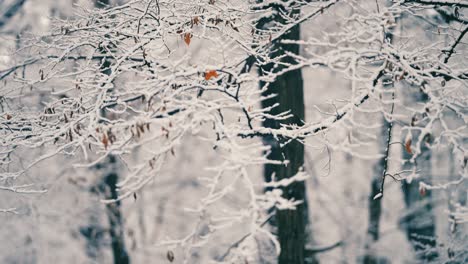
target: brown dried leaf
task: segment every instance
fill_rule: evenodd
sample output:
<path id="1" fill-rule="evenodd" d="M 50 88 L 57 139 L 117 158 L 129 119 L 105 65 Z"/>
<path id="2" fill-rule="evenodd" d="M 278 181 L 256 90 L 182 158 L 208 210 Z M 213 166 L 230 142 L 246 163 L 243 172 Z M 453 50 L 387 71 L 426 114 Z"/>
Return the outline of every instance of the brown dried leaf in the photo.
<path id="1" fill-rule="evenodd" d="M 405 149 L 409 154 L 413 154 L 411 147 L 412 140 L 410 139 L 408 139 L 405 144 Z"/>
<path id="2" fill-rule="evenodd" d="M 108 138 L 106 134 L 103 134 L 102 140 L 101 141 L 103 144 L 105 148 L 106 150 L 109 144 L 109 142 Z"/>
<path id="3" fill-rule="evenodd" d="M 419 193 L 423 198 L 426 194 L 426 188 L 422 186 L 419 186 Z"/>
<path id="4" fill-rule="evenodd" d="M 173 262 L 175 258 L 174 253 L 170 250 L 168 251 L 166 256 L 169 261 L 170 262 L 172 263 Z"/>
<path id="5" fill-rule="evenodd" d="M 184 37 L 184 42 L 189 46 L 191 41 L 192 35 L 191 33 L 185 33 L 183 37 Z"/>

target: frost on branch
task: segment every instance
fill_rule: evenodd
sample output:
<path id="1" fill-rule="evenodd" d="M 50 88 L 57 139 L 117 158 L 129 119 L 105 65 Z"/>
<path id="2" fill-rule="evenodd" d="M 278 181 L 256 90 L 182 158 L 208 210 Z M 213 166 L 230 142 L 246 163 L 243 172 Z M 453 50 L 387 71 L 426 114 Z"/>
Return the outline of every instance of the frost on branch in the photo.
<path id="1" fill-rule="evenodd" d="M 185 211 L 199 216 L 191 232 L 182 238 L 167 238 L 156 245 L 182 248 L 184 261 L 188 263 L 194 251 L 234 224 L 244 223 L 249 227 L 251 237 L 259 236 L 275 245 L 275 253 L 280 251 L 274 236 L 264 227 L 265 213 L 271 207 L 292 208 L 300 201 L 286 201 L 277 190 L 263 195 L 263 184 L 256 183 L 249 171 L 264 164 L 283 162 L 267 160 L 265 155 L 270 149 L 256 140 L 242 134 L 252 134 L 260 127 L 267 110 L 259 108 L 262 90 L 258 89 L 258 78 L 248 61 L 266 56 L 270 32 L 259 32 L 254 28 L 262 14 L 268 14 L 268 10 L 262 11 L 244 1 L 216 1 L 205 6 L 194 2 L 146 1 L 130 1 L 120 6 L 97 10 L 81 7 L 77 19 L 52 22 L 54 28 L 50 34 L 30 38 L 19 51 L 13 64 L 0 72 L 1 86 L 1 110 L 0 121 L 2 170 L 0 176 L 2 188 L 19 192 L 31 191 L 13 183 L 21 182 L 39 166 L 58 156 L 73 158 L 75 169 L 95 167 L 111 155 L 125 164 L 126 176 L 117 184 L 119 196 L 103 203 L 113 203 L 136 195 L 147 183 L 164 181 L 160 178 L 167 162 L 180 154 L 176 151 L 190 137 L 210 145 L 206 151 L 217 155 L 218 159 L 199 180 L 207 190 L 206 195 Z M 241 210 L 218 210 L 221 202 L 239 190 L 247 194 Z M 271 34 L 283 34 L 284 30 L 278 27 Z M 31 155 L 18 156 L 29 151 Z M 285 118 L 279 115 L 268 118 Z"/>

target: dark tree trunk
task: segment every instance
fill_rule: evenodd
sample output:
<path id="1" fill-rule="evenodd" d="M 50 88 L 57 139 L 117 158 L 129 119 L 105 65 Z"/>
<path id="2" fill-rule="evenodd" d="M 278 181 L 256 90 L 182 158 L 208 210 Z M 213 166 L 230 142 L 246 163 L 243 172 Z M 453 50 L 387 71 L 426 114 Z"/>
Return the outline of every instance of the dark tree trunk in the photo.
<path id="1" fill-rule="evenodd" d="M 413 246 L 420 260 L 425 262 L 433 260 L 438 256 L 435 250 L 436 242 L 436 233 L 435 218 L 433 210 L 434 202 L 432 198 L 432 192 L 428 190 L 420 190 L 420 186 L 421 179 L 430 183 L 432 178 L 431 151 L 426 144 L 430 144 L 430 135 L 426 135 L 425 139 L 421 146 L 421 153 L 416 159 L 414 165 L 408 161 L 412 155 L 404 148 L 403 153 L 403 157 L 406 161 L 403 166 L 403 170 L 409 170 L 416 169 L 421 178 L 415 179 L 410 182 L 404 181 L 402 187 L 404 197 L 404 201 L 408 212 L 401 222 L 406 232 L 407 238 Z M 412 99 L 416 102 L 424 103 L 428 101 L 428 96 L 421 91 Z M 413 139 L 419 138 L 420 134 L 418 133 L 413 133 Z"/>
<path id="2" fill-rule="evenodd" d="M 366 254 L 363 259 L 363 264 L 370 264 L 389 263 L 386 259 L 378 256 L 377 252 L 375 252 L 371 247 L 379 240 L 380 234 L 380 223 L 382 211 L 382 199 L 380 198 L 375 199 L 374 196 L 380 193 L 383 195 L 383 181 L 385 180 L 388 169 L 388 163 L 390 152 L 390 146 L 392 135 L 393 125 L 392 121 L 388 122 L 384 116 L 382 119 L 382 129 L 379 143 L 380 153 L 384 153 L 384 155 L 375 166 L 374 169 L 370 194 L 368 200 L 368 205 L 369 221 L 367 230 L 366 245 Z M 394 84 L 391 77 L 382 76 L 382 86 L 385 88 L 394 89 Z M 394 41 L 394 31 L 385 31 L 385 40 L 391 43 Z M 392 102 L 390 114 L 393 115 L 394 110 L 394 106 Z M 395 92 L 392 92 L 392 100 L 395 100 Z M 398 24 L 398 19 L 395 20 Z"/>
<path id="3" fill-rule="evenodd" d="M 373 199 L 373 194 L 369 198 L 369 224 L 367 232 L 371 241 L 375 242 L 379 240 L 380 226 L 380 220 L 382 208 L 381 199 Z M 379 193 L 382 178 L 380 174 L 374 174 L 377 176 L 372 180 L 371 187 L 371 193 L 375 194 Z M 383 168 L 380 161 L 378 168 Z"/>
<path id="4" fill-rule="evenodd" d="M 407 238 L 411 243 L 417 254 L 419 259 L 423 261 L 429 261 L 434 259 L 437 257 L 437 253 L 434 248 L 436 245 L 436 236 L 435 218 L 433 210 L 434 203 L 432 197 L 432 192 L 428 190 L 420 191 L 419 185 L 421 181 L 420 179 L 415 179 L 409 183 L 404 180 L 402 188 L 406 207 L 409 212 L 403 220 L 403 226 L 406 231 Z M 420 174 L 423 176 L 425 181 L 430 180 L 431 172 L 431 152 L 427 147 L 423 147 L 421 156 L 416 160 L 418 170 L 421 170 Z M 410 169 L 413 164 L 406 162 L 403 169 Z M 409 154 L 405 152 L 404 156 L 409 159 Z"/>
<path id="5" fill-rule="evenodd" d="M 376 243 L 379 239 L 380 229 L 380 223 L 382 208 L 382 199 L 374 199 L 375 195 L 381 192 L 381 186 L 383 178 L 383 174 L 387 169 L 387 157 L 385 156 L 374 166 L 373 178 L 371 184 L 371 189 L 368 201 L 368 206 L 369 220 L 366 241 L 366 254 L 363 259 L 363 264 L 372 264 L 383 263 L 383 259 L 379 258 L 377 253 L 372 248 L 372 244 Z M 382 134 L 379 144 L 381 151 L 385 153 L 385 147 L 386 149 L 391 130 L 390 124 L 383 118 Z"/>
<path id="6" fill-rule="evenodd" d="M 126 249 L 124 235 L 124 228 L 123 221 L 120 209 L 120 202 L 114 202 L 116 203 L 106 204 L 106 213 L 108 218 L 109 224 L 109 234 L 111 241 L 111 246 L 115 264 L 126 264 L 131 263 Z M 111 169 L 104 177 L 102 184 L 102 187 L 107 199 L 116 199 L 118 196 L 116 189 L 116 185 L 118 181 L 118 175 L 115 170 Z M 108 161 L 111 167 L 115 167 L 116 162 L 115 157 L 111 156 Z"/>
<path id="7" fill-rule="evenodd" d="M 108 232 L 111 243 L 111 249 L 114 260 L 114 264 L 127 264 L 131 262 L 125 245 L 124 228 L 124 224 L 120 207 L 120 202 L 106 204 L 106 213 L 109 224 Z M 103 169 L 104 174 L 101 180 L 98 184 L 98 190 L 102 193 L 104 193 L 106 199 L 115 199 L 119 197 L 116 188 L 119 177 L 116 157 L 110 154 L 105 161 L 97 165 L 97 169 Z M 108 59 L 102 62 L 101 69 L 102 73 L 109 75 L 111 63 Z M 105 8 L 110 4 L 110 0 L 96 0 L 94 5 L 98 8 Z M 106 112 L 104 108 L 100 111 L 102 116 L 106 116 Z M 106 50 L 101 48 L 101 52 L 104 54 Z M 93 243 L 91 240 L 89 243 Z"/>
<path id="8" fill-rule="evenodd" d="M 281 252 L 278 261 L 279 264 L 301 264 L 305 263 L 306 226 L 308 221 L 308 211 L 307 200 L 304 182 L 296 182 L 283 189 L 283 197 L 300 201 L 304 201 L 294 210 L 277 210 L 274 224 L 277 229 L 279 242 L 281 246 Z M 271 114 L 278 114 L 289 110 L 293 117 L 286 120 L 279 121 L 270 119 L 266 119 L 263 124 L 267 128 L 279 128 L 282 123 L 302 125 L 304 118 L 304 107 L 303 80 L 301 70 L 294 70 L 277 77 L 275 81 L 268 84 L 269 88 L 263 95 L 277 94 L 276 97 L 266 100 L 262 104 L 263 107 L 270 107 L 275 104 L 279 103 L 279 106 L 270 111 Z M 286 160 L 290 162 L 286 165 L 266 165 L 264 171 L 265 180 L 270 181 L 273 174 L 277 180 L 291 177 L 295 175 L 303 165 L 304 161 L 304 147 L 302 143 L 295 140 L 284 146 L 280 147 L 282 140 L 277 140 L 271 136 L 263 137 L 264 143 L 271 146 L 271 152 L 268 157 L 270 160 Z M 295 54 L 299 54 L 299 45 L 293 44 L 279 44 L 280 40 L 274 43 L 270 54 L 270 58 L 274 58 L 285 55 L 287 51 Z M 278 72 L 284 69 L 284 66 L 271 63 L 261 67 L 259 70 L 261 75 L 267 72 Z M 280 39 L 300 40 L 300 29 L 297 25 Z M 285 23 L 277 13 L 267 20 L 260 23 L 264 25 L 271 21 Z M 292 58 L 285 56 L 281 61 L 286 63 L 295 64 Z M 298 15 L 299 10 L 295 10 L 291 12 L 290 16 Z M 273 10 L 278 11 L 283 7 L 279 6 L 272 6 Z M 261 83 L 262 87 L 267 84 Z"/>

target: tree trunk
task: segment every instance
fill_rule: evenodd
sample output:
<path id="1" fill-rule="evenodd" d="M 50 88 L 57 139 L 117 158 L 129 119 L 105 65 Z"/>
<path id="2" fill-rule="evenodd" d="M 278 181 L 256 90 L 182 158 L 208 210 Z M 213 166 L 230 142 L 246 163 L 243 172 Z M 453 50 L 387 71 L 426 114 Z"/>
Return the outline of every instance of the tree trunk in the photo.
<path id="1" fill-rule="evenodd" d="M 417 254 L 419 259 L 423 261 L 429 261 L 435 259 L 437 256 L 437 252 L 433 250 L 436 245 L 436 237 L 435 218 L 433 210 L 433 203 L 432 194 L 430 190 L 420 191 L 419 186 L 421 179 L 416 179 L 410 182 L 404 181 L 402 188 L 406 207 L 409 212 L 403 221 L 403 226 L 406 231 L 407 238 L 411 243 Z M 425 177 L 425 181 L 430 180 L 431 170 L 431 152 L 427 147 L 423 147 L 421 156 L 416 159 L 418 170 L 421 170 L 420 174 Z M 404 170 L 411 168 L 412 164 L 406 162 L 404 166 Z M 404 156 L 408 158 L 409 154 L 405 152 Z"/>
<path id="2" fill-rule="evenodd" d="M 114 264 L 127 264 L 131 262 L 125 245 L 124 226 L 120 206 L 120 202 L 106 204 L 106 213 L 109 223 L 108 233 L 111 241 L 111 248 L 114 261 Z M 106 199 L 114 199 L 118 198 L 118 194 L 116 190 L 116 186 L 119 177 L 116 157 L 112 155 L 109 155 L 107 160 L 97 165 L 97 168 L 103 169 L 104 174 L 98 186 L 98 190 L 102 193 L 104 193 Z M 109 69 L 111 65 L 110 60 L 105 60 L 102 64 L 101 69 L 102 73 L 109 75 L 111 73 Z M 98 8 L 104 8 L 108 6 L 110 2 L 109 0 L 96 0 L 95 5 Z M 102 116 L 106 116 L 106 112 L 104 108 L 100 111 Z M 106 51 L 102 48 L 101 51 L 104 55 Z"/>
<path id="3" fill-rule="evenodd" d="M 380 222 L 382 211 L 382 199 L 380 198 L 374 199 L 375 195 L 382 192 L 383 185 L 382 181 L 386 180 L 384 175 L 388 172 L 388 161 L 390 153 L 390 146 L 393 129 L 393 123 L 389 122 L 383 116 L 382 121 L 382 128 L 380 141 L 378 142 L 380 150 L 384 155 L 374 167 L 373 178 L 372 178 L 370 194 L 368 200 L 368 206 L 369 220 L 365 245 L 366 254 L 363 259 L 363 264 L 368 264 L 389 263 L 386 259 L 378 256 L 377 252 L 372 249 L 372 244 L 375 244 L 379 240 L 380 234 Z M 382 76 L 382 86 L 385 88 L 394 89 L 394 84 L 392 78 Z M 386 30 L 384 39 L 390 43 L 394 42 L 394 35 L 392 30 Z M 394 108 L 393 101 L 390 114 L 393 115 Z M 392 92 L 392 101 L 395 97 L 395 92 Z M 396 23 L 398 23 L 398 19 L 395 19 Z"/>
<path id="4" fill-rule="evenodd" d="M 277 229 L 279 242 L 281 246 L 281 252 L 278 261 L 279 264 L 305 264 L 306 227 L 308 220 L 308 208 L 304 182 L 296 182 L 283 189 L 283 197 L 287 199 L 291 199 L 303 201 L 295 210 L 277 210 L 275 222 Z M 279 128 L 282 123 L 302 125 L 304 118 L 304 107 L 303 80 L 301 70 L 294 70 L 277 77 L 275 81 L 268 84 L 269 88 L 262 96 L 276 94 L 276 97 L 263 101 L 262 107 L 270 107 L 275 104 L 279 103 L 279 105 L 270 111 L 270 114 L 278 114 L 289 110 L 293 117 L 286 120 L 279 121 L 270 119 L 264 120 L 263 125 L 269 128 Z M 280 144 L 284 142 L 280 139 L 278 140 L 271 136 L 263 137 L 264 143 L 271 146 L 271 151 L 268 158 L 272 160 L 286 160 L 290 162 L 286 165 L 266 165 L 264 171 L 264 176 L 266 181 L 271 181 L 273 174 L 277 180 L 291 177 L 295 175 L 303 165 L 304 161 L 304 147 L 302 143 L 296 140 L 280 148 Z M 281 40 L 277 40 L 273 46 L 270 54 L 270 58 L 274 58 L 285 55 L 287 51 L 295 54 L 299 54 L 299 45 L 293 44 L 280 44 Z M 285 68 L 283 66 L 270 63 L 263 66 L 259 69 L 261 75 L 270 72 L 276 73 Z M 282 39 L 300 40 L 300 29 L 297 25 L 281 38 Z M 272 21 L 284 23 L 279 14 L 274 14 L 261 24 L 265 25 Z M 291 64 L 296 64 L 292 58 L 286 56 L 280 61 Z M 277 12 L 284 8 L 279 5 L 272 5 L 273 10 Z M 300 10 L 296 9 L 289 14 L 292 16 L 298 14 Z M 267 84 L 261 83 L 262 87 Z"/>
<path id="5" fill-rule="evenodd" d="M 383 259 L 379 258 L 377 253 L 372 249 L 372 244 L 374 244 L 379 240 L 380 228 L 380 223 L 382 208 L 382 199 L 374 199 L 375 195 L 381 192 L 381 186 L 383 178 L 383 174 L 387 169 L 388 164 L 387 157 L 384 155 L 374 167 L 373 178 L 371 184 L 371 189 L 368 201 L 369 205 L 369 220 L 367 232 L 366 243 L 366 254 L 363 259 L 363 264 L 372 264 L 383 263 Z M 391 127 L 389 123 L 383 117 L 382 135 L 381 139 L 379 143 L 380 148 L 384 150 L 387 146 L 388 138 L 391 132 Z"/>
<path id="6" fill-rule="evenodd" d="M 111 246 L 115 264 L 126 264 L 131 263 L 126 249 L 124 235 L 124 228 L 123 221 L 120 209 L 120 202 L 114 202 L 106 205 L 106 213 L 108 218 L 109 224 L 109 234 L 111 241 Z M 118 175 L 115 169 L 116 160 L 114 156 L 110 156 L 108 162 L 111 168 L 104 177 L 102 184 L 103 190 L 106 195 L 106 199 L 116 199 L 118 196 L 116 189 L 116 185 L 118 181 Z"/>
<path id="7" fill-rule="evenodd" d="M 412 155 L 407 150 L 403 149 L 403 157 L 406 161 L 403 166 L 403 170 L 411 170 L 415 168 L 422 177 L 411 181 L 404 181 L 402 187 L 405 203 L 408 213 L 405 218 L 401 221 L 406 232 L 407 238 L 411 243 L 421 261 L 429 261 L 433 260 L 437 257 L 437 253 L 434 248 L 436 245 L 436 236 L 435 218 L 433 210 L 434 202 L 432 198 L 432 194 L 430 190 L 420 190 L 420 186 L 421 178 L 430 183 L 432 178 L 431 151 L 425 144 L 430 143 L 430 137 L 428 134 L 421 146 L 421 155 L 415 159 L 416 164 L 412 164 L 408 161 Z M 428 101 L 428 96 L 421 91 L 414 99 L 414 101 L 423 103 Z M 418 138 L 420 133 L 413 133 L 413 139 Z"/>

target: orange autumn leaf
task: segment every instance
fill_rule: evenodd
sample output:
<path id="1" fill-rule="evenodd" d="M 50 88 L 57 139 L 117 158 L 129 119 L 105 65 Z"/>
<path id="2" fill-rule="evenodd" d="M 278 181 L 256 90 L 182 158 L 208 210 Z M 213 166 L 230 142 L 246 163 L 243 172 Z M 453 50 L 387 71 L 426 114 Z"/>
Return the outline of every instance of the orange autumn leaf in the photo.
<path id="1" fill-rule="evenodd" d="M 209 80 L 214 77 L 215 78 L 219 76 L 217 72 L 214 70 L 208 70 L 210 71 L 206 71 L 205 74 L 205 80 Z"/>
<path id="2" fill-rule="evenodd" d="M 409 154 L 413 154 L 411 147 L 412 140 L 410 139 L 408 139 L 405 144 L 405 149 Z"/>
<path id="3" fill-rule="evenodd" d="M 185 33 L 184 36 L 184 42 L 188 45 L 190 45 L 191 40 L 192 36 L 192 34 L 190 33 Z"/>

